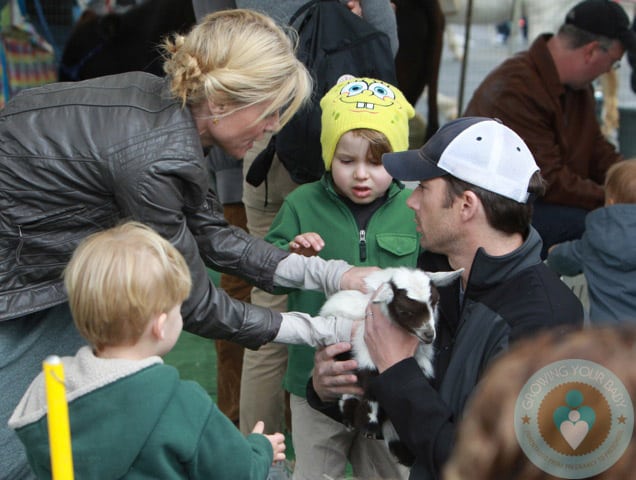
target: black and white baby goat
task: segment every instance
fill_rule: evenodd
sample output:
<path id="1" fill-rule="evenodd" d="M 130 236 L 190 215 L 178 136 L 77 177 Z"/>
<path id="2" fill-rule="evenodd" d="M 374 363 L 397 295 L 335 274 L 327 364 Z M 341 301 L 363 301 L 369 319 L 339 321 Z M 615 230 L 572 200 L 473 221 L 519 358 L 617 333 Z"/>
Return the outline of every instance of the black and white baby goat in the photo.
<path id="1" fill-rule="evenodd" d="M 370 300 L 378 289 L 373 301 L 382 305 L 382 311 L 393 321 L 420 339 L 420 344 L 415 355 L 416 360 L 426 376 L 430 378 L 434 375 L 432 362 L 434 353 L 432 344 L 435 338 L 437 307 L 439 296 L 436 286 L 445 286 L 461 275 L 463 270 L 448 272 L 429 272 L 403 267 L 385 269 L 373 273 L 365 279 L 369 292 L 365 294 L 358 291 L 350 290 L 341 291 L 330 297 L 321 308 L 320 315 L 354 319 L 365 318 L 365 312 Z M 364 323 L 357 330 L 352 342 L 352 349 L 338 359 L 354 358 L 358 363 L 357 380 L 365 392 L 364 396 L 343 395 L 339 402 L 344 424 L 348 427 L 357 429 L 362 433 L 371 437 L 383 437 L 391 453 L 403 464 L 409 466 L 413 464 L 414 458 L 412 454 L 400 440 L 392 424 L 380 407 L 375 399 L 368 394 L 368 384 L 370 379 L 378 375 L 378 371 L 371 358 L 364 340 Z"/>

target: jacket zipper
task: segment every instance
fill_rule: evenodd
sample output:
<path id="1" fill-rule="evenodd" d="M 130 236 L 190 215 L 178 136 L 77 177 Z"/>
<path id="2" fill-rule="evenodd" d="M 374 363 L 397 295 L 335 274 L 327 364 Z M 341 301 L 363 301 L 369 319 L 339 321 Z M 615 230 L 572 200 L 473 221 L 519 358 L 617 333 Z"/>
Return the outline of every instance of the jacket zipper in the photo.
<path id="1" fill-rule="evenodd" d="M 21 229 L 21 225 L 17 225 L 19 238 L 19 243 L 15 253 L 16 260 L 16 264 L 18 265 L 22 265 L 21 258 L 20 260 L 21 255 L 21 251 L 22 249 L 24 244 L 24 240 Z"/>
<path id="2" fill-rule="evenodd" d="M 359 247 L 360 259 L 362 262 L 366 261 L 367 254 L 366 241 L 366 232 L 363 228 L 359 232 Z"/>

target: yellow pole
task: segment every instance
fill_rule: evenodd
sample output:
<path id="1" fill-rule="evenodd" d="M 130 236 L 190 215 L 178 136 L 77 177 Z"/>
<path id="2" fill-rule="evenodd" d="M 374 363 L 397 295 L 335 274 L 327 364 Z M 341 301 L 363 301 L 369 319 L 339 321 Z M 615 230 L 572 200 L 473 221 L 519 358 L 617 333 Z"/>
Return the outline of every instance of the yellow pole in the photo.
<path id="1" fill-rule="evenodd" d="M 48 411 L 48 425 L 52 475 L 52 480 L 74 480 L 68 408 L 65 392 L 65 381 L 63 365 L 59 357 L 54 355 L 46 358 L 43 363 Z"/>

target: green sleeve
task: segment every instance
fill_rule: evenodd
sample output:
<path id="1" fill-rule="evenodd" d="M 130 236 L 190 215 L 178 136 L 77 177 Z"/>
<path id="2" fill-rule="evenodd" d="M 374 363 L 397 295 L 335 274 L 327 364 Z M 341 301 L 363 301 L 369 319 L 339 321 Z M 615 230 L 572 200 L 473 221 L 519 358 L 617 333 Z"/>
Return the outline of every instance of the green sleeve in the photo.
<path id="1" fill-rule="evenodd" d="M 295 238 L 295 236 L 301 233 L 306 233 L 300 231 L 300 223 L 297 211 L 290 202 L 286 200 L 282 205 L 273 221 L 265 238 L 266 241 L 276 246 L 285 250 L 289 250 L 289 242 Z"/>
<path id="2" fill-rule="evenodd" d="M 212 402 L 210 414 L 202 430 L 198 445 L 193 457 L 189 463 L 189 477 L 210 479 L 261 480 L 267 478 L 268 472 L 273 460 L 273 451 L 270 442 L 264 435 L 254 434 L 245 437 L 225 415 Z"/>

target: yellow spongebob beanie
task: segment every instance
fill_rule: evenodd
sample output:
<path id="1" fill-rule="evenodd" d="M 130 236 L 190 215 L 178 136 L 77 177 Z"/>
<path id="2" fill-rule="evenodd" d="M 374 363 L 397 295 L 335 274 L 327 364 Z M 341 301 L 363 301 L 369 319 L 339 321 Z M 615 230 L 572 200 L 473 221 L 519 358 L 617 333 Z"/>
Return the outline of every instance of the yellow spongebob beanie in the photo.
<path id="1" fill-rule="evenodd" d="M 341 136 L 348 131 L 361 128 L 376 130 L 384 134 L 387 138 L 393 151 L 402 151 L 408 149 L 409 143 L 409 119 L 413 117 L 415 113 L 414 109 L 397 88 L 383 81 L 370 78 L 351 78 L 336 84 L 321 100 L 320 105 L 322 109 L 321 128 L 321 134 L 322 156 L 325 164 L 326 170 L 330 169 L 335 150 Z"/>

